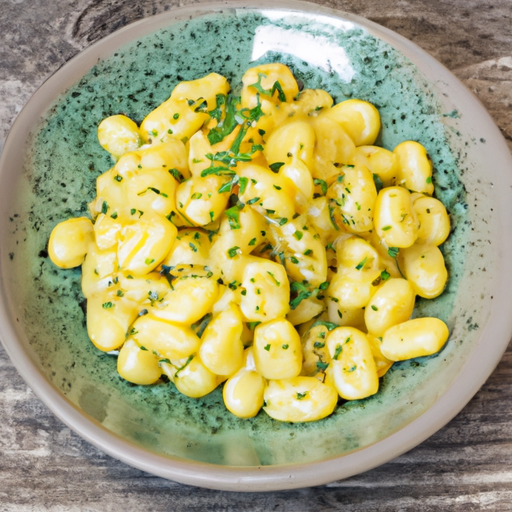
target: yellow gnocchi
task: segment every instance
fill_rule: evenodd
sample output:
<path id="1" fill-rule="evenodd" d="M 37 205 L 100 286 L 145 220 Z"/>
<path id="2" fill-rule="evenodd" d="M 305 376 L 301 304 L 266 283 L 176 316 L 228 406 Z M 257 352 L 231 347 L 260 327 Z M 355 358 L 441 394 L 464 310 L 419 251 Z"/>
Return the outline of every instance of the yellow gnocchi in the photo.
<path id="1" fill-rule="evenodd" d="M 442 203 L 434 197 L 433 166 L 424 145 L 406 140 L 391 150 L 374 145 L 381 128 L 380 114 L 373 104 L 359 98 L 336 103 L 326 90 L 300 89 L 290 67 L 275 62 L 254 67 L 244 72 L 240 97 L 231 92 L 227 79 L 218 73 L 177 84 L 166 101 L 147 114 L 140 125 L 123 115 L 111 115 L 98 124 L 98 143 L 111 155 L 114 163 L 96 178 L 96 196 L 89 204 L 90 216 L 66 220 L 55 227 L 47 245 L 51 260 L 60 268 L 82 267 L 82 292 L 87 300 L 87 331 L 97 350 L 117 355 L 117 371 L 122 378 L 138 386 L 173 386 L 184 395 L 198 400 L 221 386 L 225 407 L 239 418 L 253 418 L 263 411 L 276 421 L 305 422 L 321 420 L 333 412 L 339 400 L 362 400 L 379 392 L 379 382 L 397 361 L 434 354 L 443 347 L 449 336 L 448 326 L 438 318 L 412 318 L 416 296 L 432 299 L 442 293 L 449 277 L 440 247 L 450 234 L 450 216 Z"/>

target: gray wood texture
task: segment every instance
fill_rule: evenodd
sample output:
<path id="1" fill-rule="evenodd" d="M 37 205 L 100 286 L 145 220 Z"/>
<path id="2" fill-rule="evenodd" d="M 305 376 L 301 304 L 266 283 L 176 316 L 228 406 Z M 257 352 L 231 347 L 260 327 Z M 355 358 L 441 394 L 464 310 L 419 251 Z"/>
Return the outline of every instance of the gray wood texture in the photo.
<path id="1" fill-rule="evenodd" d="M 132 468 L 104 454 L 80 438 L 65 426 L 38 400 L 20 377 L 0 346 L 0 511 L 66 511 L 229 511 L 391 511 L 435 511 L 512 510 L 512 345 L 503 359 L 486 384 L 459 415 L 430 439 L 408 453 L 378 468 L 346 480 L 319 487 L 283 492 L 242 494 L 197 489 L 161 479 Z M 396 31 L 424 48 L 453 72 L 476 94 L 492 115 L 512 150 L 512 0 L 333 0 L 318 3 L 361 15 Z M 92 42 L 133 21 L 191 2 L 155 0 L 0 0 L 0 150 L 16 114 L 41 83 L 69 59 Z"/>

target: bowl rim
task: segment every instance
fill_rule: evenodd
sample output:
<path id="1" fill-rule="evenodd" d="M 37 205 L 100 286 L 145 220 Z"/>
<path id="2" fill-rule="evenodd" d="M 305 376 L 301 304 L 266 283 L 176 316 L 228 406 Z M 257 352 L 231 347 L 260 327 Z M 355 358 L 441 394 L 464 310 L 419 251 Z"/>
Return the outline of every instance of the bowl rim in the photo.
<path id="1" fill-rule="evenodd" d="M 7 255 L 2 253 L 0 263 L 0 338 L 9 356 L 26 383 L 60 420 L 86 440 L 104 452 L 132 466 L 152 474 L 182 483 L 213 489 L 235 491 L 270 491 L 315 486 L 356 475 L 389 461 L 416 446 L 449 422 L 471 399 L 494 370 L 507 347 L 512 331 L 512 319 L 507 306 L 512 301 L 512 270 L 506 265 L 512 258 L 512 237 L 501 237 L 499 259 L 501 272 L 499 287 L 495 292 L 495 306 L 480 334 L 480 340 L 489 337 L 494 340 L 492 345 L 477 343 L 450 387 L 420 416 L 389 436 L 371 445 L 345 455 L 318 462 L 293 465 L 242 467 L 223 466 L 155 454 L 144 449 L 110 431 L 78 408 L 47 380 L 29 353 L 18 340 L 14 310 L 10 308 L 5 286 Z M 512 216 L 512 159 L 502 135 L 492 119 L 476 97 L 449 71 L 426 52 L 410 41 L 392 31 L 356 15 L 298 0 L 226 0 L 221 2 L 199 3 L 171 10 L 130 24 L 94 43 L 77 54 L 46 80 L 30 99 L 18 115 L 9 133 L 0 157 L 0 174 L 10 161 L 20 162 L 20 151 L 34 125 L 34 109 L 41 116 L 59 95 L 83 76 L 83 69 L 89 70 L 99 59 L 110 55 L 121 46 L 180 20 L 197 15 L 217 12 L 228 9 L 298 11 L 354 23 L 394 47 L 418 67 L 425 76 L 456 87 L 460 101 L 470 104 L 477 111 L 480 131 L 484 133 L 495 152 L 501 180 L 509 186 L 502 186 L 499 219 L 510 227 Z M 6 201 L 0 203 L 1 219 L 8 217 Z"/>

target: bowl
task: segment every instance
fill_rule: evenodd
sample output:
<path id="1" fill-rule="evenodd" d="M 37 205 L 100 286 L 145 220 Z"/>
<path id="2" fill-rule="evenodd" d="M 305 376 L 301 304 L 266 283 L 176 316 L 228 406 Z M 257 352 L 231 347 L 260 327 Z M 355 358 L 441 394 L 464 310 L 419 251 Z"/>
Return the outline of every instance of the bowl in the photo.
<path id="1" fill-rule="evenodd" d="M 359 17 L 307 3 L 281 0 L 254 3 L 238 1 L 185 7 L 134 23 L 97 42 L 67 63 L 34 94 L 13 125 L 0 160 L 1 189 L 0 194 L 0 337 L 14 365 L 39 398 L 70 428 L 108 454 L 142 470 L 183 483 L 211 488 L 241 491 L 279 490 L 317 485 L 354 475 L 386 462 L 422 442 L 454 417 L 487 379 L 506 349 L 512 330 L 512 316 L 508 312 L 512 294 L 512 238 L 505 236 L 512 222 L 512 160 L 502 136 L 482 106 L 452 74 L 422 50 L 397 34 Z M 433 161 L 436 192 L 450 211 L 453 229 L 443 248 L 450 274 L 449 286 L 439 299 L 417 302 L 416 314 L 438 316 L 447 322 L 452 335 L 441 353 L 395 364 L 382 380 L 378 395 L 340 405 L 332 416 L 316 423 L 294 424 L 276 422 L 263 413 L 246 421 L 230 415 L 223 407 L 220 389 L 197 401 L 179 394 L 170 384 L 147 387 L 132 386 L 117 375 L 115 357 L 97 351 L 87 338 L 79 270 L 59 270 L 48 259 L 47 240 L 56 222 L 84 213 L 93 196 L 95 177 L 113 164 L 96 142 L 96 125 L 106 116 L 123 112 L 140 122 L 145 114 L 167 98 L 177 81 L 196 78 L 215 70 L 235 85 L 249 66 L 265 62 L 287 63 L 308 88 L 326 88 L 338 102 L 354 96 L 370 101 L 380 109 L 383 127 L 378 143 L 389 149 L 405 139 L 414 139 L 425 145 Z"/>

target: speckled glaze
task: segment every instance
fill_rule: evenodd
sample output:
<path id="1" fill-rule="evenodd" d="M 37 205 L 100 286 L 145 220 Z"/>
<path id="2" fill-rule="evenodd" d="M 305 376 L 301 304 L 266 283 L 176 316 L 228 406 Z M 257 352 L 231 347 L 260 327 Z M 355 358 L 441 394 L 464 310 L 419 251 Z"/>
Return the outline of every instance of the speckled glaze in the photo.
<path id="1" fill-rule="evenodd" d="M 176 11 L 177 20 L 168 14 L 129 27 L 108 46 L 99 47 L 96 65 L 68 73 L 68 84 L 46 90 L 37 115 L 43 115 L 8 167 L 6 153 L 15 154 L 13 132 L 7 142 L 0 167 L 17 193 L 6 195 L 2 207 L 2 285 L 5 325 L 15 318 L 0 334 L 13 360 L 36 393 L 41 382 L 53 391 L 39 394 L 74 430 L 115 456 L 145 470 L 187 483 L 227 489 L 262 490 L 319 484 L 362 471 L 403 452 L 435 431 L 458 412 L 491 372 L 505 348 L 512 328 L 508 317 L 498 326 L 490 320 L 495 299 L 510 299 L 510 274 L 504 270 L 505 257 L 512 254 L 511 246 L 500 235 L 510 218 L 510 178 L 497 169 L 483 171 L 482 163 L 496 161 L 504 145 L 496 129 L 466 90 L 455 95 L 457 82 L 444 68 L 389 32 L 349 16 L 343 18 L 305 3 L 283 3 L 284 9 L 256 10 L 207 6 Z M 99 352 L 87 338 L 79 270 L 59 270 L 49 261 L 46 249 L 49 234 L 58 221 L 87 213 L 87 204 L 94 196 L 95 178 L 114 164 L 96 140 L 96 127 L 104 117 L 122 112 L 138 122 L 169 95 L 176 83 L 216 72 L 225 75 L 236 90 L 247 67 L 264 62 L 285 62 L 306 87 L 327 89 L 337 102 L 354 97 L 371 101 L 380 110 L 383 126 L 379 143 L 390 150 L 402 140 L 414 139 L 425 145 L 433 161 L 436 193 L 449 209 L 454 230 L 443 248 L 451 282 L 442 296 L 434 301 L 419 300 L 414 314 L 440 317 L 448 323 L 452 336 L 443 350 L 434 356 L 395 364 L 381 381 L 380 393 L 368 399 L 340 404 L 330 418 L 310 424 L 277 423 L 262 412 L 254 419 L 242 420 L 225 411 L 220 388 L 200 400 L 184 397 L 169 383 L 146 387 L 130 385 L 117 375 L 115 357 Z M 431 415 L 451 397 L 441 414 Z M 508 151 L 500 163 L 510 165 Z M 418 54 L 425 63 L 418 70 Z M 30 381 L 30 368 L 37 379 Z M 500 183 L 499 194 L 492 184 Z"/>

